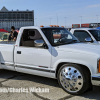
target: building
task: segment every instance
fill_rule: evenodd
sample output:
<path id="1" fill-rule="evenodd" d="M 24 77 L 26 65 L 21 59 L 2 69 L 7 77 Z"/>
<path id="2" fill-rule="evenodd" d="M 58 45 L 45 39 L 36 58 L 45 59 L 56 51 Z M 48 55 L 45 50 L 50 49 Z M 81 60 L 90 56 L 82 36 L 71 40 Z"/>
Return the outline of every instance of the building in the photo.
<path id="1" fill-rule="evenodd" d="M 8 11 L 4 6 L 0 11 L 0 29 L 4 29 L 10 31 L 11 27 L 11 26 L 15 26 L 16 29 L 19 29 L 20 27 L 27 26 L 33 26 L 34 24 L 34 11 L 28 11 L 30 10 L 24 11 L 18 11 L 20 10 L 15 11 L 11 10 L 13 11 Z"/>
<path id="2" fill-rule="evenodd" d="M 79 28 L 81 27 L 84 28 L 82 27 L 87 28 L 95 28 L 100 27 L 100 23 L 88 23 L 84 24 L 80 24 L 82 25 L 78 24 L 72 24 L 72 28 Z"/>
<path id="3" fill-rule="evenodd" d="M 85 24 L 81 24 L 81 28 L 82 27 L 95 28 L 100 27 L 100 23 L 87 23 Z"/>

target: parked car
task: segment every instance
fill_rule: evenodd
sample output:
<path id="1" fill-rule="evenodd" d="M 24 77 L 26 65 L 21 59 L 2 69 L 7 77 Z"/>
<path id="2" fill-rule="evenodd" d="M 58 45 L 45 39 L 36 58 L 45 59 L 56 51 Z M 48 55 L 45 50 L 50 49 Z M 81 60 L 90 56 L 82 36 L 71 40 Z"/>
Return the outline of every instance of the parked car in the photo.
<path id="1" fill-rule="evenodd" d="M 7 33 L 5 32 L 0 32 L 0 39 L 4 33 Z"/>
<path id="2" fill-rule="evenodd" d="M 89 44 L 79 43 L 78 39 L 68 31 L 64 28 L 60 27 L 40 27 L 30 26 L 28 27 L 24 27 L 20 28 L 17 40 L 12 42 L 0 41 L 0 68 L 3 69 L 11 70 L 20 72 L 43 76 L 46 77 L 53 78 L 57 79 L 61 87 L 67 92 L 71 94 L 81 94 L 93 86 L 91 85 L 96 85 L 100 86 L 100 46 L 92 44 Z"/>
<path id="3" fill-rule="evenodd" d="M 81 42 L 88 42 L 100 44 L 100 30 L 91 28 L 74 28 L 76 29 L 71 29 L 70 32 Z"/>
<path id="4" fill-rule="evenodd" d="M 9 38 L 10 33 L 4 33 L 1 37 L 0 41 L 8 41 L 8 36 Z"/>

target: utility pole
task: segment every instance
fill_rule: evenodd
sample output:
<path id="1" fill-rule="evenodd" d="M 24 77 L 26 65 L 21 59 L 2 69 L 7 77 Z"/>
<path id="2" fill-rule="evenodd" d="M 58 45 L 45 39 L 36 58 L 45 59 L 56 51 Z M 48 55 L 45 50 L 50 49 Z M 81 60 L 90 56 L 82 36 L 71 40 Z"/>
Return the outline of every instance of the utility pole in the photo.
<path id="1" fill-rule="evenodd" d="M 57 16 L 57 26 L 58 24 L 58 14 Z"/>
<path id="2" fill-rule="evenodd" d="M 80 16 L 81 20 L 81 25 L 82 23 L 82 17 L 84 16 Z"/>
<path id="3" fill-rule="evenodd" d="M 51 24 L 51 19 L 53 18 L 49 18 L 50 20 L 50 26 Z"/>
<path id="4" fill-rule="evenodd" d="M 100 15 L 96 15 L 97 17 L 97 28 L 98 26 L 98 16 Z"/>
<path id="5" fill-rule="evenodd" d="M 68 17 L 64 17 L 65 19 L 65 29 L 66 27 L 66 18 Z"/>
<path id="6" fill-rule="evenodd" d="M 36 17 L 35 20 L 36 23 L 35 23 L 37 27 L 37 21 L 36 22 L 37 19 Z"/>

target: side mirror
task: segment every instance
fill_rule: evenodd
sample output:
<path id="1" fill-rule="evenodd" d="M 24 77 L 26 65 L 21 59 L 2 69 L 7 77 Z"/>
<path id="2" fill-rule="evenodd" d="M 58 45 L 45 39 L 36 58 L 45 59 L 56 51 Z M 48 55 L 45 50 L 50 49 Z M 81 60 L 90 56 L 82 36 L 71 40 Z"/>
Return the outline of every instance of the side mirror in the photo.
<path id="1" fill-rule="evenodd" d="M 92 42 L 92 39 L 89 37 L 84 39 L 86 40 L 84 41 L 88 42 Z"/>
<path id="2" fill-rule="evenodd" d="M 40 40 L 36 40 L 34 41 L 34 45 L 37 47 L 42 47 L 44 44 L 44 42 L 41 38 Z"/>

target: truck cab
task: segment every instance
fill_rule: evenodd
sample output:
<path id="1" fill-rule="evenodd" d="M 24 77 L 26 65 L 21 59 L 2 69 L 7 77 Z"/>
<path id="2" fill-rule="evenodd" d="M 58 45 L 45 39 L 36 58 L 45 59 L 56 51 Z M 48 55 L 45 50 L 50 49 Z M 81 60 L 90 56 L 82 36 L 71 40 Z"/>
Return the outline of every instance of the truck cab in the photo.
<path id="1" fill-rule="evenodd" d="M 71 29 L 70 32 L 81 42 L 88 42 L 95 43 L 99 44 L 100 42 L 100 30 L 91 28 L 74 28 L 76 29 Z"/>

